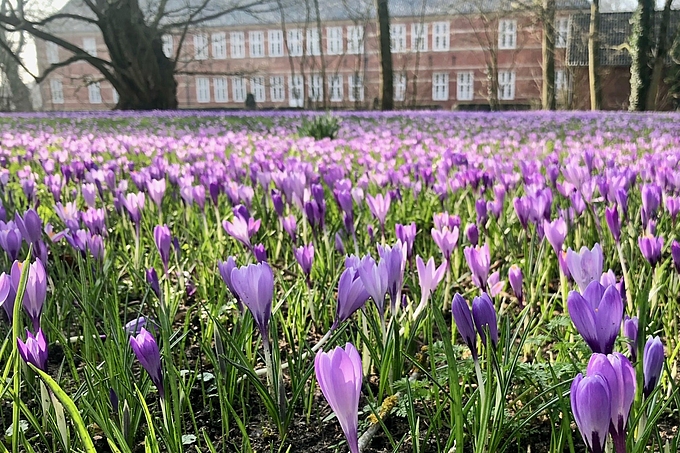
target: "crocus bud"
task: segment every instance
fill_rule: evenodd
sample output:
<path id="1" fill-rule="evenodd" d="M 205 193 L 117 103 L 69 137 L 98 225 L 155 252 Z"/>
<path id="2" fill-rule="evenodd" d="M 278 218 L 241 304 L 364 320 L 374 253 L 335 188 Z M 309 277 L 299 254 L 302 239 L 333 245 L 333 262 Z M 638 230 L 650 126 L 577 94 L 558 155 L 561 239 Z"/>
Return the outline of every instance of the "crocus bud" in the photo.
<path id="1" fill-rule="evenodd" d="M 314 247 L 311 243 L 307 245 L 299 247 L 294 249 L 294 254 L 295 258 L 302 269 L 305 276 L 308 280 L 311 273 L 312 266 L 314 257 Z"/>
<path id="2" fill-rule="evenodd" d="M 657 386 L 660 379 L 664 361 L 664 350 L 662 342 L 658 336 L 654 337 L 650 336 L 645 344 L 643 356 L 643 370 L 644 382 L 643 393 L 646 398 L 650 396 L 655 387 Z"/>
<path id="3" fill-rule="evenodd" d="M 234 256 L 229 256 L 226 262 L 218 261 L 218 269 L 221 277 L 227 287 L 229 291 L 236 300 L 237 305 L 240 310 L 243 311 L 243 306 L 235 289 L 232 283 L 231 278 L 231 271 L 237 267 Z"/>
<path id="4" fill-rule="evenodd" d="M 158 275 L 154 267 L 146 270 L 146 279 L 148 284 L 149 284 L 156 295 L 159 299 L 161 297 L 161 293 Z"/>
<path id="5" fill-rule="evenodd" d="M 29 266 L 25 292 L 23 298 L 23 304 L 24 308 L 32 322 L 34 330 L 40 329 L 40 319 L 46 297 L 47 283 L 47 278 L 44 267 L 39 258 Z M 14 288 L 18 289 L 18 281 Z"/>
<path id="6" fill-rule="evenodd" d="M 344 255 L 346 254 L 346 250 L 344 244 L 340 235 L 339 232 L 336 232 L 335 237 L 335 246 L 336 250 L 341 254 Z"/>
<path id="7" fill-rule="evenodd" d="M 258 244 L 254 246 L 253 247 L 253 253 L 257 262 L 259 263 L 266 262 L 268 257 L 267 258 L 267 253 L 265 248 L 263 244 Z"/>
<path id="8" fill-rule="evenodd" d="M 632 403 L 635 398 L 636 388 L 636 377 L 634 368 L 628 359 L 620 353 L 615 353 L 607 355 L 597 353 L 592 355 L 587 368 L 587 375 L 592 375 L 599 374 L 604 377 L 607 382 L 610 391 L 611 403 L 611 424 L 613 436 L 623 437 L 625 443 L 625 428 Z"/>
<path id="9" fill-rule="evenodd" d="M 603 266 L 603 253 L 600 246 L 597 242 L 590 251 L 586 246 L 582 247 L 578 253 L 569 248 L 567 251 L 566 262 L 572 277 L 577 284 L 582 294 L 589 284 L 594 281 L 598 281 L 602 274 Z"/>
<path id="10" fill-rule="evenodd" d="M 457 329 L 468 346 L 472 354 L 475 361 L 477 360 L 476 334 L 471 311 L 465 299 L 457 292 L 454 296 L 452 303 L 452 312 Z"/>
<path id="11" fill-rule="evenodd" d="M 523 275 L 521 269 L 514 263 L 510 268 L 508 272 L 508 279 L 515 295 L 521 304 L 523 300 L 523 290 L 522 286 L 523 282 Z"/>
<path id="12" fill-rule="evenodd" d="M 476 286 L 485 291 L 489 273 L 490 263 L 490 253 L 488 244 L 484 244 L 484 246 L 466 247 L 464 250 L 465 257 L 472 274 L 472 279 Z"/>
<path id="13" fill-rule="evenodd" d="M 488 329 L 490 339 L 494 347 L 496 347 L 498 342 L 498 325 L 496 312 L 492 301 L 487 293 L 482 293 L 481 297 L 474 297 L 472 305 L 472 314 L 475 325 L 483 344 L 486 346 L 486 329 Z"/>
<path id="14" fill-rule="evenodd" d="M 661 253 L 663 245 L 663 237 L 656 237 L 650 234 L 646 234 L 638 239 L 638 244 L 642 254 L 645 259 L 653 266 L 654 266 L 660 261 L 661 257 Z"/>
<path id="15" fill-rule="evenodd" d="M 137 336 L 130 336 L 130 345 L 136 357 L 149 375 L 152 381 L 157 388 L 161 398 L 164 398 L 164 389 L 162 376 L 161 359 L 159 349 L 155 339 L 143 326 Z"/>
<path id="16" fill-rule="evenodd" d="M 570 396 L 572 411 L 577 425 L 587 446 L 592 453 L 603 453 L 611 421 L 611 393 L 604 377 L 600 374 L 584 377 L 580 373 L 572 383 Z"/>
<path id="17" fill-rule="evenodd" d="M 264 340 L 268 342 L 268 326 L 271 315 L 274 286 L 273 273 L 271 267 L 265 262 L 257 264 L 253 264 L 233 269 L 231 273 L 231 279 L 234 289 L 240 299 L 251 312 L 262 335 Z"/>
<path id="18" fill-rule="evenodd" d="M 616 205 L 612 206 L 614 207 L 608 208 L 610 207 L 605 208 L 605 218 L 610 231 L 616 242 L 616 244 L 620 242 L 621 231 L 621 227 L 619 218 L 618 209 Z"/>
<path id="19" fill-rule="evenodd" d="M 159 252 L 163 265 L 165 273 L 167 274 L 170 254 L 170 250 L 172 242 L 172 238 L 171 233 L 167 225 L 158 225 L 154 227 L 153 235 L 155 244 Z"/>
<path id="20" fill-rule="evenodd" d="M 331 329 L 337 328 L 341 323 L 347 319 L 356 311 L 363 306 L 370 296 L 366 290 L 357 272 L 354 268 L 347 268 L 341 275 L 338 284 L 338 302 L 336 312 L 335 320 Z"/>
<path id="21" fill-rule="evenodd" d="M 48 358 L 47 342 L 42 329 L 39 328 L 35 337 L 27 328 L 27 339 L 25 343 L 19 338 L 17 338 L 17 344 L 19 352 L 23 360 L 27 363 L 31 363 L 36 367 L 43 371 L 47 371 L 47 356 Z"/>
<path id="22" fill-rule="evenodd" d="M 385 297 L 388 291 L 389 279 L 387 264 L 383 259 L 377 263 L 369 254 L 361 259 L 358 269 L 358 273 L 366 290 L 374 301 L 378 310 L 381 319 L 384 319 L 385 305 Z"/>
<path id="23" fill-rule="evenodd" d="M 29 209 L 24 213 L 23 217 L 18 215 L 18 213 L 15 214 L 15 223 L 25 240 L 30 243 L 34 243 L 41 239 L 42 235 L 42 222 L 35 210 Z"/>
<path id="24" fill-rule="evenodd" d="M 561 217 L 549 223 L 547 220 L 543 220 L 543 226 L 545 237 L 552 246 L 555 253 L 559 253 L 561 251 L 568 232 L 566 221 Z"/>
<path id="25" fill-rule="evenodd" d="M 576 328 L 594 353 L 609 354 L 613 352 L 614 344 L 619 332 L 623 314 L 623 303 L 619 290 L 613 285 L 605 289 L 597 280 L 590 283 L 582 295 L 574 290 L 569 293 L 567 302 L 569 314 Z"/>
<path id="26" fill-rule="evenodd" d="M 628 347 L 631 357 L 632 361 L 636 361 L 637 357 L 638 343 L 638 317 L 629 317 L 626 315 L 623 322 L 623 334 L 628 340 Z"/>
<path id="27" fill-rule="evenodd" d="M 407 259 L 411 258 L 413 251 L 413 247 L 417 230 L 416 223 L 412 222 L 411 224 L 407 225 L 403 225 L 399 224 L 395 225 L 395 231 L 397 239 L 398 239 L 407 246 Z"/>
<path id="28" fill-rule="evenodd" d="M 297 223 L 294 215 L 290 215 L 283 218 L 282 221 L 283 228 L 289 235 L 294 244 L 296 241 Z"/>
<path id="29" fill-rule="evenodd" d="M 478 243 L 479 235 L 479 231 L 477 225 L 473 223 L 467 225 L 465 231 L 468 241 L 472 246 L 476 246 Z"/>

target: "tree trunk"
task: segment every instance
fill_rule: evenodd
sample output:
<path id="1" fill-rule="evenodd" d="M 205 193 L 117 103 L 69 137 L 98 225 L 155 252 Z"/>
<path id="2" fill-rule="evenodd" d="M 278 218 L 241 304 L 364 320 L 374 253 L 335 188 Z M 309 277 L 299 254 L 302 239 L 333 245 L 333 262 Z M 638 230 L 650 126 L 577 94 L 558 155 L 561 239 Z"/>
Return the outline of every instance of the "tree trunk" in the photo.
<path id="1" fill-rule="evenodd" d="M 99 20 L 99 25 L 114 68 L 112 84 L 119 94 L 119 101 L 116 108 L 125 110 L 174 109 L 178 108 L 177 91 L 177 84 L 174 76 L 175 64 L 163 54 L 161 36 L 153 29 L 146 25 L 143 14 L 136 0 L 122 0 L 110 5 Z"/>
<path id="2" fill-rule="evenodd" d="M 382 87 L 381 94 L 381 109 L 384 111 L 389 110 L 393 110 L 394 106 L 393 65 L 391 50 L 390 20 L 387 0 L 376 0 L 379 25 L 379 41 L 381 65 L 381 83 Z"/>
<path id="3" fill-rule="evenodd" d="M 642 111 L 646 108 L 647 96 L 651 81 L 651 70 L 650 66 L 651 48 L 653 29 L 653 16 L 655 4 L 654 0 L 638 0 L 638 7 L 633 17 L 630 40 L 631 65 L 629 111 Z"/>
<path id="4" fill-rule="evenodd" d="M 646 110 L 653 110 L 657 108 L 657 100 L 659 87 L 662 79 L 665 59 L 668 53 L 668 39 L 667 35 L 671 16 L 671 6 L 674 0 L 666 0 L 664 6 L 661 22 L 659 26 L 659 33 L 657 38 L 656 53 L 653 62 L 650 84 L 646 101 Z"/>
<path id="5" fill-rule="evenodd" d="M 599 72 L 599 24 L 600 20 L 599 13 L 599 0 L 592 0 L 591 7 L 588 48 L 589 62 L 588 60 L 589 74 L 589 85 L 591 105 L 591 110 L 599 110 L 601 103 L 600 75 Z"/>
<path id="6" fill-rule="evenodd" d="M 328 110 L 328 101 L 329 97 L 326 70 L 326 63 L 322 35 L 323 37 L 323 31 L 320 12 L 319 0 L 314 0 L 314 5 L 316 18 L 316 22 L 319 35 L 319 44 L 321 68 L 322 88 L 321 90 L 323 95 L 322 98 L 322 106 L 324 110 Z"/>
<path id="7" fill-rule="evenodd" d="M 555 10 L 555 0 L 543 0 L 542 60 L 543 64 L 542 71 L 542 108 L 545 110 L 555 110 L 556 106 L 555 91 Z"/>

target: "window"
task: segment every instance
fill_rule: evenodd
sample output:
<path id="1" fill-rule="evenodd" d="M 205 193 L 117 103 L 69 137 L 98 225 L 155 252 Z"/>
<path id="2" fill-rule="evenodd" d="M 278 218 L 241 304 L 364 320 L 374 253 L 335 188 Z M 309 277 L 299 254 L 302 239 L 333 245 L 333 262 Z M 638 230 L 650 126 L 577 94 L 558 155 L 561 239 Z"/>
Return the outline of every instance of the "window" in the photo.
<path id="1" fill-rule="evenodd" d="M 309 85 L 308 83 L 309 91 L 309 96 L 311 100 L 315 102 L 319 102 L 323 100 L 323 80 L 321 74 L 312 74 L 309 79 Z"/>
<path id="2" fill-rule="evenodd" d="M 359 26 L 347 26 L 347 53 L 352 54 L 362 54 L 364 51 L 364 46 L 363 39 L 364 31 L 363 27 Z"/>
<path id="3" fill-rule="evenodd" d="M 226 35 L 223 31 L 218 33 L 214 33 L 211 35 L 212 49 L 212 53 L 213 59 L 226 59 L 227 55 Z M 207 48 L 206 53 L 207 55 Z"/>
<path id="4" fill-rule="evenodd" d="M 112 99 L 114 104 L 118 104 L 119 99 L 119 95 L 116 89 L 112 87 Z"/>
<path id="5" fill-rule="evenodd" d="M 227 79 L 223 77 L 215 77 L 213 80 L 214 96 L 215 102 L 222 103 L 228 102 L 227 87 Z"/>
<path id="6" fill-rule="evenodd" d="M 341 102 L 343 99 L 343 83 L 342 76 L 336 74 L 331 76 L 330 76 L 328 84 L 329 84 L 330 100 L 332 102 Z"/>
<path id="7" fill-rule="evenodd" d="M 83 41 L 83 50 L 87 53 L 94 57 L 98 56 L 97 55 L 97 49 L 96 42 L 95 38 L 84 38 Z"/>
<path id="8" fill-rule="evenodd" d="M 196 98 L 198 103 L 206 103 L 210 102 L 210 83 L 209 78 L 205 77 L 196 77 Z"/>
<path id="9" fill-rule="evenodd" d="M 290 56 L 302 56 L 303 52 L 303 37 L 301 29 L 291 29 L 287 30 L 288 50 Z"/>
<path id="10" fill-rule="evenodd" d="M 412 24 L 411 37 L 411 46 L 413 51 L 422 52 L 427 50 L 427 24 L 419 23 Z"/>
<path id="11" fill-rule="evenodd" d="M 474 99 L 474 71 L 464 71 L 462 72 L 458 72 L 457 77 L 457 100 L 462 101 L 469 101 Z"/>
<path id="12" fill-rule="evenodd" d="M 162 50 L 164 54 L 167 58 L 172 58 L 174 54 L 174 44 L 172 35 L 171 35 L 166 34 L 162 36 Z"/>
<path id="13" fill-rule="evenodd" d="M 391 51 L 395 53 L 400 52 L 404 52 L 406 48 L 406 24 L 391 24 L 390 29 L 391 47 Z"/>
<path id="14" fill-rule="evenodd" d="M 319 30 L 316 28 L 310 28 L 312 29 L 307 29 L 306 34 L 306 51 L 308 55 L 316 56 L 320 55 L 320 39 Z"/>
<path id="15" fill-rule="evenodd" d="M 264 77 L 255 77 L 251 78 L 250 83 L 250 90 L 252 93 L 256 102 L 265 102 L 266 98 Z"/>
<path id="16" fill-rule="evenodd" d="M 434 73 L 432 80 L 432 99 L 438 101 L 444 101 L 448 100 L 449 94 L 449 73 Z"/>
<path id="17" fill-rule="evenodd" d="M 194 48 L 194 56 L 196 60 L 204 60 L 208 59 L 208 40 L 206 34 L 198 34 L 193 36 Z M 214 42 L 215 35 L 213 35 L 213 44 Z M 213 46 L 213 55 L 215 55 L 214 48 Z"/>
<path id="18" fill-rule="evenodd" d="M 243 32 L 230 32 L 230 53 L 232 58 L 245 58 L 245 47 L 244 43 L 245 39 L 245 36 Z"/>
<path id="19" fill-rule="evenodd" d="M 498 72 L 499 86 L 499 91 L 498 96 L 500 100 L 514 100 L 515 94 L 515 71 L 502 70 Z"/>
<path id="20" fill-rule="evenodd" d="M 405 101 L 406 85 L 406 73 L 395 73 L 394 78 L 393 84 L 394 88 L 394 101 Z"/>
<path id="21" fill-rule="evenodd" d="M 327 27 L 327 53 L 330 55 L 339 55 L 343 53 L 343 27 Z"/>
<path id="22" fill-rule="evenodd" d="M 56 43 L 50 42 L 46 42 L 46 48 L 47 60 L 49 64 L 54 64 L 59 62 L 58 46 Z"/>
<path id="23" fill-rule="evenodd" d="M 569 22 L 568 17 L 560 17 L 556 19 L 555 28 L 555 48 L 566 48 L 567 44 L 568 35 L 569 27 Z"/>
<path id="24" fill-rule="evenodd" d="M 283 102 L 285 99 L 284 76 L 271 76 L 270 79 L 270 96 L 272 102 Z"/>
<path id="25" fill-rule="evenodd" d="M 358 101 L 364 101 L 364 89 L 362 77 L 356 74 L 348 75 L 349 100 L 353 102 Z"/>
<path id="26" fill-rule="evenodd" d="M 100 82 L 93 82 L 88 85 L 88 89 L 89 101 L 92 104 L 99 104 L 102 102 L 100 86 Z"/>
<path id="27" fill-rule="evenodd" d="M 284 48 L 283 32 L 280 30 L 268 30 L 269 50 L 269 56 L 274 57 L 283 56 L 284 54 L 283 50 Z"/>
<path id="28" fill-rule="evenodd" d="M 303 107 L 304 103 L 304 93 L 303 95 L 304 85 L 303 76 L 298 74 L 290 77 L 289 80 L 289 105 L 292 107 Z"/>
<path id="29" fill-rule="evenodd" d="M 254 58 L 259 58 L 265 56 L 264 39 L 264 33 L 261 31 L 250 31 L 249 34 L 249 38 L 250 56 Z"/>
<path id="30" fill-rule="evenodd" d="M 450 43 L 450 26 L 449 22 L 436 22 L 432 24 L 433 40 L 432 47 L 434 51 L 448 51 Z"/>
<path id="31" fill-rule="evenodd" d="M 556 69 L 555 72 L 555 92 L 558 96 L 568 92 L 569 88 L 569 76 L 566 70 L 562 69 Z"/>
<path id="32" fill-rule="evenodd" d="M 61 79 L 50 79 L 50 87 L 52 98 L 52 104 L 63 104 L 64 102 L 63 87 Z"/>
<path id="33" fill-rule="evenodd" d="M 499 49 L 516 49 L 517 27 L 517 20 L 503 19 L 499 21 L 499 44 L 498 42 Z"/>
<path id="34" fill-rule="evenodd" d="M 246 98 L 246 94 L 245 79 L 241 77 L 232 77 L 232 96 L 234 102 L 244 102 Z"/>

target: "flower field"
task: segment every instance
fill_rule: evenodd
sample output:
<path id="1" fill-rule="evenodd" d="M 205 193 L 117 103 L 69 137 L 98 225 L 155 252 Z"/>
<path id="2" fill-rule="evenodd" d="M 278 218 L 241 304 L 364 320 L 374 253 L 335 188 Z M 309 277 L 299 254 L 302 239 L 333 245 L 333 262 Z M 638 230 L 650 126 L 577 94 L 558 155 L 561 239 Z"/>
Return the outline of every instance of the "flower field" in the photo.
<path id="1" fill-rule="evenodd" d="M 178 112 L 171 114 L 69 114 L 0 117 L 0 452 L 52 452 L 524 452 L 679 452 L 680 401 L 677 354 L 680 349 L 680 249 L 677 219 L 680 209 L 680 116 L 576 113 L 488 114 L 429 112 L 335 114 L 341 123 L 335 138 L 316 139 L 305 135 L 320 117 L 297 113 Z"/>

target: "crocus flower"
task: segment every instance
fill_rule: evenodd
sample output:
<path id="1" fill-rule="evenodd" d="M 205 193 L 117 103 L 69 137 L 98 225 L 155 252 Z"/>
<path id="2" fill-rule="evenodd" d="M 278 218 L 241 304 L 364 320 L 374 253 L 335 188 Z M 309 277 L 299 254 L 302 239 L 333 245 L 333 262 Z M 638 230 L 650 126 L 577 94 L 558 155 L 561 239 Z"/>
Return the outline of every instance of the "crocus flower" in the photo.
<path id="1" fill-rule="evenodd" d="M 123 204 L 128 213 L 130 218 L 135 225 L 138 225 L 141 219 L 141 215 L 145 204 L 145 195 L 142 191 L 136 194 L 132 193 L 128 193 L 123 200 Z"/>
<path id="2" fill-rule="evenodd" d="M 516 214 L 523 228 L 527 230 L 529 217 L 531 213 L 531 205 L 529 200 L 525 197 L 517 197 L 513 199 L 513 205 L 515 209 Z"/>
<path id="3" fill-rule="evenodd" d="M 579 373 L 572 383 L 570 396 L 572 411 L 577 425 L 587 446 L 592 453 L 603 453 L 611 421 L 611 394 L 606 380 L 602 375 L 596 374 L 585 377 Z"/>
<path id="4" fill-rule="evenodd" d="M 458 227 L 454 227 L 452 231 L 447 227 L 440 230 L 435 228 L 431 229 L 431 235 L 434 241 L 441 250 L 444 257 L 444 260 L 448 262 L 453 251 L 457 244 L 459 233 Z"/>
<path id="5" fill-rule="evenodd" d="M 31 264 L 28 270 L 25 292 L 23 298 L 23 306 L 32 322 L 33 326 L 36 331 L 40 328 L 40 318 L 46 297 L 47 283 L 47 279 L 44 266 L 38 257 L 35 262 Z M 15 286 L 15 290 L 18 289 L 18 280 Z"/>
<path id="6" fill-rule="evenodd" d="M 407 259 L 411 258 L 413 251 L 413 247 L 417 230 L 415 221 L 408 225 L 396 224 L 395 229 L 396 238 L 406 245 L 407 253 Z"/>
<path id="7" fill-rule="evenodd" d="M 6 224 L 0 224 L 0 245 L 12 261 L 17 259 L 21 248 L 23 239 L 20 230 L 15 226 L 14 222 L 11 221 Z"/>
<path id="8" fill-rule="evenodd" d="M 414 313 L 414 319 L 418 316 L 426 306 L 430 296 L 444 277 L 447 267 L 446 262 L 444 262 L 436 269 L 434 258 L 430 257 L 426 265 L 420 256 L 416 256 L 416 263 L 421 291 L 421 299 L 419 304 Z"/>
<path id="9" fill-rule="evenodd" d="M 361 259 L 358 269 L 359 276 L 366 290 L 374 301 L 378 310 L 381 319 L 384 318 L 384 303 L 388 288 L 389 282 L 387 263 L 382 259 L 377 263 L 369 254 Z"/>
<path id="10" fill-rule="evenodd" d="M 164 398 L 164 392 L 160 352 L 155 339 L 143 326 L 137 336 L 130 336 L 129 343 L 136 357 L 149 375 L 153 383 L 158 389 L 160 397 Z"/>
<path id="11" fill-rule="evenodd" d="M 166 183 L 165 179 L 151 179 L 146 183 L 146 188 L 151 199 L 157 206 L 160 210 L 162 203 L 163 197 L 165 193 L 166 189 Z"/>
<path id="12" fill-rule="evenodd" d="M 385 222 L 390 206 L 391 202 L 391 198 L 389 194 L 385 195 L 381 194 L 378 194 L 374 197 L 368 194 L 366 197 L 366 201 L 368 205 L 369 209 L 374 217 L 378 220 L 383 230 Z"/>
<path id="13" fill-rule="evenodd" d="M 339 422 L 347 439 L 348 445 L 351 453 L 359 453 L 358 438 L 358 407 L 363 377 L 361 359 L 355 347 L 348 342 L 343 350 L 340 346 L 329 352 L 319 351 L 315 358 L 315 374 L 321 390 Z"/>
<path id="14" fill-rule="evenodd" d="M 17 344 L 19 352 L 23 360 L 27 363 L 33 364 L 34 366 L 43 371 L 47 371 L 47 363 L 48 353 L 47 342 L 43 331 L 39 328 L 35 337 L 28 329 L 26 330 L 27 338 L 24 343 L 20 338 L 17 338 Z"/>
<path id="15" fill-rule="evenodd" d="M 496 311 L 492 301 L 487 293 L 482 293 L 482 295 L 473 299 L 472 308 L 472 314 L 476 329 L 480 336 L 482 342 L 486 347 L 486 330 L 488 329 L 490 339 L 494 347 L 496 347 L 498 342 L 498 327 Z"/>
<path id="16" fill-rule="evenodd" d="M 161 293 L 159 279 L 158 275 L 154 267 L 147 269 L 146 274 L 146 280 L 148 284 L 149 284 L 156 295 L 159 299 L 161 297 Z"/>
<path id="17" fill-rule="evenodd" d="M 336 232 L 335 237 L 335 248 L 341 255 L 345 255 L 346 254 L 346 250 L 341 236 L 339 232 Z"/>
<path id="18" fill-rule="evenodd" d="M 523 275 L 521 270 L 516 264 L 512 264 L 508 272 L 508 279 L 515 295 L 520 302 L 520 304 L 523 300 L 523 290 L 522 286 L 523 282 Z"/>
<path id="19" fill-rule="evenodd" d="M 260 243 L 261 244 L 254 245 L 252 249 L 253 253 L 254 256 L 258 264 L 259 263 L 266 262 L 268 259 L 267 252 L 264 246 L 264 244 Z"/>
<path id="20" fill-rule="evenodd" d="M 167 225 L 156 225 L 153 232 L 155 244 L 159 252 L 164 268 L 166 274 L 167 274 L 172 238 L 170 230 Z"/>
<path id="21" fill-rule="evenodd" d="M 232 283 L 231 278 L 231 271 L 237 267 L 234 256 L 229 256 L 225 262 L 218 261 L 218 269 L 221 277 L 223 281 L 227 287 L 229 291 L 236 300 L 237 305 L 239 310 L 243 311 L 243 306 L 235 289 Z"/>
<path id="22" fill-rule="evenodd" d="M 35 243 L 41 239 L 42 235 L 42 221 L 34 209 L 28 209 L 22 217 L 18 213 L 15 213 L 15 223 L 20 231 L 23 238 L 29 243 Z"/>
<path id="23" fill-rule="evenodd" d="M 484 199 L 480 199 L 475 201 L 475 208 L 477 217 L 477 221 L 480 225 L 484 226 L 488 219 L 488 214 L 486 200 Z"/>
<path id="24" fill-rule="evenodd" d="M 393 247 L 378 245 L 378 250 L 381 261 L 384 260 L 387 268 L 388 282 L 387 292 L 390 297 L 391 308 L 394 310 L 401 298 L 401 292 L 403 284 L 406 259 L 406 245 L 398 241 Z"/>
<path id="25" fill-rule="evenodd" d="M 621 232 L 621 228 L 619 216 L 618 209 L 616 205 L 612 207 L 605 208 L 605 218 L 610 231 L 615 240 L 617 244 L 620 242 Z"/>
<path id="26" fill-rule="evenodd" d="M 479 231 L 477 225 L 473 223 L 466 225 L 465 233 L 469 243 L 473 246 L 476 246 L 478 243 L 479 235 Z"/>
<path id="27" fill-rule="evenodd" d="M 638 239 L 638 244 L 642 254 L 645 259 L 653 266 L 654 266 L 660 261 L 661 257 L 661 253 L 663 246 L 663 237 L 656 237 L 650 234 L 646 234 Z"/>
<path id="28" fill-rule="evenodd" d="M 646 226 L 649 220 L 655 216 L 661 202 L 661 188 L 655 184 L 644 184 L 641 189 L 641 196 L 642 206 L 641 213 L 643 226 Z"/>
<path id="29" fill-rule="evenodd" d="M 447 212 L 443 212 L 441 213 L 434 213 L 433 218 L 434 228 L 441 230 L 445 228 L 452 230 L 455 228 L 459 228 L 461 224 L 461 220 L 459 216 L 455 215 L 452 215 Z"/>
<path id="30" fill-rule="evenodd" d="M 484 246 L 466 247 L 464 250 L 465 257 L 472 274 L 472 279 L 476 286 L 483 290 L 486 288 L 490 265 L 490 256 L 488 243 L 483 245 Z"/>
<path id="31" fill-rule="evenodd" d="M 347 319 L 356 311 L 363 306 L 370 296 L 366 290 L 360 278 L 356 269 L 352 268 L 347 268 L 341 275 L 338 284 L 338 301 L 334 323 L 331 329 L 335 329 L 343 322 Z"/>
<path id="32" fill-rule="evenodd" d="M 14 300 L 15 296 L 14 291 L 12 284 L 11 277 L 3 272 L 0 276 L 0 306 L 2 306 L 6 313 L 11 324 L 13 314 Z"/>
<path id="33" fill-rule="evenodd" d="M 135 336 L 139 334 L 142 328 L 146 328 L 148 326 L 152 326 L 152 324 L 145 316 L 141 316 L 137 318 L 130 321 L 123 326 L 123 328 L 127 335 L 131 335 Z"/>
<path id="34" fill-rule="evenodd" d="M 567 302 L 569 314 L 576 328 L 594 353 L 612 354 L 615 341 L 620 329 L 623 315 L 623 303 L 619 290 L 613 285 L 605 289 L 597 280 L 590 283 L 582 295 L 574 290 L 569 293 Z"/>
<path id="35" fill-rule="evenodd" d="M 658 336 L 654 337 L 650 336 L 645 345 L 643 353 L 643 370 L 644 382 L 643 393 L 646 398 L 650 396 L 652 392 L 657 385 L 660 379 L 664 361 L 664 350 L 662 342 Z"/>
<path id="36" fill-rule="evenodd" d="M 476 342 L 476 333 L 472 315 L 468 304 L 462 296 L 458 292 L 454 296 L 452 303 L 452 313 L 457 329 L 468 346 L 473 356 L 473 358 L 476 362 L 478 356 Z"/>
<path id="37" fill-rule="evenodd" d="M 251 312 L 262 335 L 264 340 L 268 342 L 268 326 L 271 315 L 274 286 L 273 273 L 271 268 L 268 263 L 263 262 L 258 264 L 253 264 L 233 269 L 231 273 L 231 278 L 232 284 L 239 298 Z"/>
<path id="38" fill-rule="evenodd" d="M 637 358 L 638 342 L 638 317 L 629 317 L 626 315 L 623 322 L 623 334 L 628 340 L 628 348 L 632 359 L 634 362 Z"/>
<path id="39" fill-rule="evenodd" d="M 672 259 L 676 271 L 680 273 L 680 245 L 675 239 L 671 244 L 671 248 L 670 246 Z"/>
<path id="40" fill-rule="evenodd" d="M 597 353 L 592 355 L 587 368 L 587 375 L 592 375 L 599 374 L 604 377 L 607 382 L 610 391 L 611 403 L 611 427 L 612 435 L 621 438 L 625 441 L 625 430 L 631 406 L 635 398 L 636 388 L 636 377 L 634 368 L 628 359 L 620 353 L 615 353 L 607 355 Z"/>
<path id="41" fill-rule="evenodd" d="M 543 226 L 545 237 L 551 245 L 556 254 L 561 250 L 567 235 L 567 225 L 564 219 L 560 217 L 550 223 L 546 220 L 543 221 Z"/>
<path id="42" fill-rule="evenodd" d="M 290 215 L 282 218 L 282 224 L 283 228 L 290 236 L 293 243 L 296 243 L 297 223 L 296 219 L 294 215 Z"/>
<path id="43" fill-rule="evenodd" d="M 312 267 L 314 256 L 314 247 L 311 243 L 307 245 L 299 247 L 294 249 L 294 254 L 295 258 L 302 269 L 305 276 L 309 284 L 309 279 Z"/>
<path id="44" fill-rule="evenodd" d="M 590 283 L 599 279 L 602 273 L 603 265 L 603 254 L 600 246 L 597 242 L 590 251 L 586 246 L 582 247 L 578 253 L 569 248 L 567 251 L 566 262 L 570 273 L 582 293 L 583 293 Z"/>

